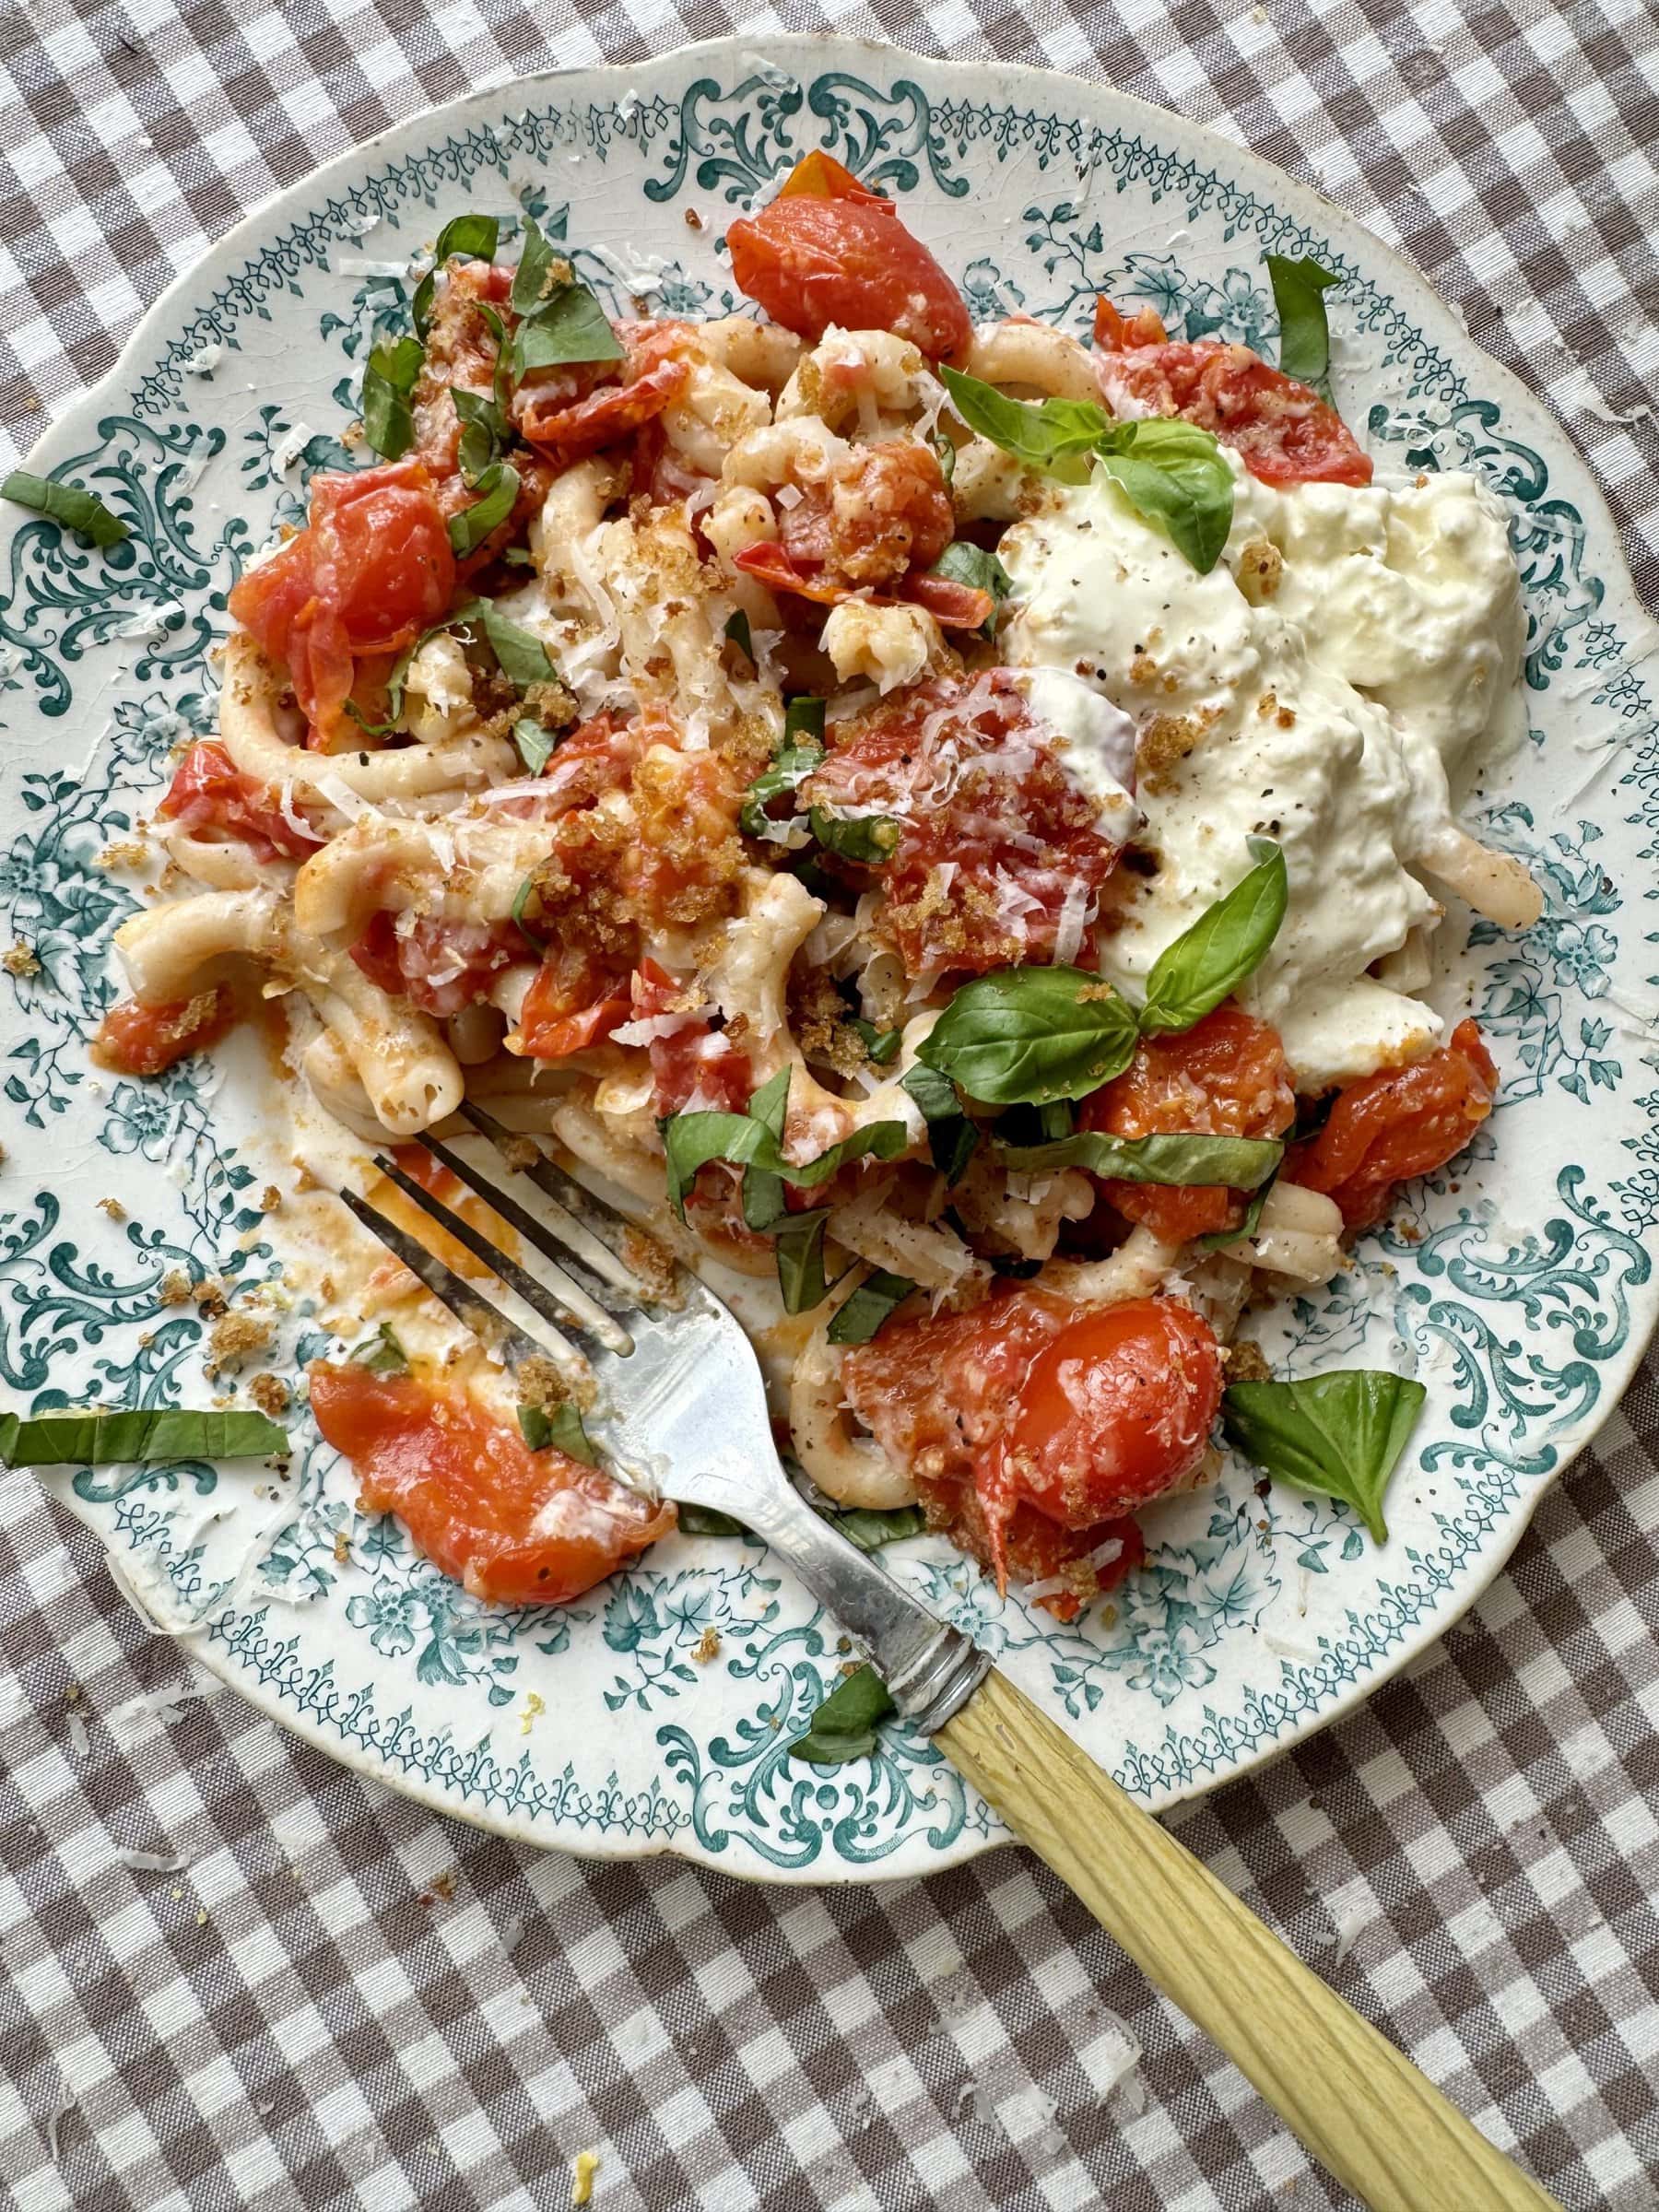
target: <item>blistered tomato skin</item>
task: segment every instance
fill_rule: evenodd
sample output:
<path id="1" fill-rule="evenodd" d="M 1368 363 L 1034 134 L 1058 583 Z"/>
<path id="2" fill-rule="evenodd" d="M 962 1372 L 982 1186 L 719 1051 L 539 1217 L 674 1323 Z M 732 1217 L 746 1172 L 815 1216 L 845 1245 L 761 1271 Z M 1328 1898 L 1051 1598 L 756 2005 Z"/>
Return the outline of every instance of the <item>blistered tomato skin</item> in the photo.
<path id="1" fill-rule="evenodd" d="M 144 1077 L 158 1076 L 189 1054 L 210 1048 L 227 1034 L 236 1018 L 234 1000 L 228 987 L 221 985 L 189 1000 L 151 1006 L 131 998 L 117 1002 L 104 1016 L 92 1042 L 92 1055 L 99 1065 L 124 1074 Z"/>
<path id="2" fill-rule="evenodd" d="M 425 1557 L 477 1597 L 506 1605 L 569 1602 L 601 1581 L 677 1524 L 674 1505 L 644 1499 L 608 1476 L 550 1447 L 535 1452 L 463 1390 L 433 1388 L 414 1375 L 378 1377 L 360 1366 L 316 1362 L 308 1369 L 312 1409 L 324 1439 L 353 1464 L 365 1510 L 395 1513 Z"/>
<path id="3" fill-rule="evenodd" d="M 1409 1066 L 1371 1076 L 1341 1089 L 1324 1129 L 1288 1156 L 1286 1178 L 1334 1197 L 1349 1230 L 1369 1225 L 1381 1218 L 1397 1182 L 1434 1171 L 1463 1151 L 1491 1110 L 1498 1084 L 1497 1071 L 1475 1021 L 1467 1018 L 1455 1028 L 1448 1045 Z"/>
<path id="4" fill-rule="evenodd" d="M 865 190 L 839 163 L 814 154 L 800 164 L 774 200 L 753 218 L 732 222 L 726 233 L 735 283 L 774 320 L 815 345 L 832 324 L 850 329 L 887 329 L 909 340 L 932 360 L 952 358 L 966 348 L 972 332 L 963 298 L 929 251 L 905 229 L 892 202 Z"/>

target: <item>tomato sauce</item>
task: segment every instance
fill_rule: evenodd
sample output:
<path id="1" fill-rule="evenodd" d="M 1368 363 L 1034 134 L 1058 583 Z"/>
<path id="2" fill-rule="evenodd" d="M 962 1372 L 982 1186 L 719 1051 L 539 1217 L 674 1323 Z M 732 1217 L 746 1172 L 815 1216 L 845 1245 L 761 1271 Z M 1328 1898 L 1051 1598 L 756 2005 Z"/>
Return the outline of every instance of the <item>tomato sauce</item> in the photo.
<path id="1" fill-rule="evenodd" d="M 366 1512 L 395 1513 L 422 1554 L 477 1597 L 506 1605 L 569 1603 L 677 1525 L 673 1503 L 653 1501 L 552 1446 L 533 1453 L 520 1436 L 464 1390 L 436 1388 L 416 1376 L 379 1377 L 359 1365 L 316 1362 L 308 1368 L 312 1409 L 324 1440 L 350 1461 L 361 1485 L 359 1503 Z"/>

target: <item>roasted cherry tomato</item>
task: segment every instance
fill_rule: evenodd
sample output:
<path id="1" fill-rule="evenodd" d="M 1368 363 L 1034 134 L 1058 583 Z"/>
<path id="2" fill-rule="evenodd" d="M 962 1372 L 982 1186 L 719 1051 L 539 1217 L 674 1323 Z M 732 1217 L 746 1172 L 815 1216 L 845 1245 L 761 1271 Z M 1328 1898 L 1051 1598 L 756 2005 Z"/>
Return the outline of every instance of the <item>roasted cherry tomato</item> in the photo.
<path id="1" fill-rule="evenodd" d="M 135 999 L 121 1000 L 105 1013 L 92 1044 L 93 1056 L 104 1066 L 124 1074 L 147 1077 L 159 1075 L 190 1053 L 209 1048 L 227 1033 L 235 1021 L 235 1006 L 229 989 L 222 985 L 184 1001 L 148 1006 Z"/>
<path id="2" fill-rule="evenodd" d="M 600 1041 L 630 1018 L 631 1003 L 620 982 L 591 955 L 573 947 L 550 946 L 521 1007 L 514 1050 L 539 1060 L 559 1060 Z"/>
<path id="3" fill-rule="evenodd" d="M 349 948 L 355 963 L 377 986 L 438 1019 L 450 1018 L 486 995 L 505 969 L 530 957 L 527 943 L 516 928 L 425 916 L 415 918 L 411 928 L 400 930 L 394 914 L 383 910 L 374 915 L 366 933 Z"/>
<path id="4" fill-rule="evenodd" d="M 903 227 L 893 203 L 866 190 L 839 162 L 817 151 L 804 158 L 773 200 L 754 217 L 732 222 L 727 232 L 735 281 L 777 322 L 816 345 L 831 324 L 852 329 L 888 329 L 914 344 L 931 360 L 951 358 L 965 349 L 972 331 L 962 297 L 929 251 Z"/>
<path id="5" fill-rule="evenodd" d="M 335 750 L 347 724 L 344 711 L 358 658 L 400 651 L 447 612 L 456 585 L 455 564 L 432 477 L 418 459 L 353 473 L 321 476 L 313 482 L 309 525 L 274 556 L 244 573 L 229 594 L 229 610 L 272 661 L 288 665 L 297 701 L 312 724 L 312 743 Z"/>
<path id="6" fill-rule="evenodd" d="M 1186 1132 L 1253 1138 L 1279 1137 L 1295 1118 L 1295 1096 L 1277 1032 L 1230 1004 L 1223 1004 L 1188 1031 L 1143 1039 L 1129 1069 L 1085 1100 L 1078 1113 L 1082 1127 L 1124 1137 Z M 1102 1182 L 1102 1193 L 1118 1212 L 1144 1226 L 1163 1241 L 1174 1244 L 1240 1225 L 1245 1203 L 1224 1187 L 1166 1186 L 1113 1180 Z"/>
<path id="7" fill-rule="evenodd" d="M 293 818 L 283 812 L 276 794 L 235 768 L 225 747 L 212 740 L 193 745 L 182 759 L 168 792 L 157 810 L 161 817 L 177 821 L 183 830 L 197 835 L 207 830 L 219 830 L 247 844 L 260 859 L 305 857 L 326 841 L 321 832 L 294 825 L 304 818 L 293 808 Z"/>
<path id="8" fill-rule="evenodd" d="M 359 1365 L 313 1362 L 308 1370 L 312 1406 L 324 1439 L 350 1461 L 361 1485 L 361 1503 L 367 1511 L 395 1513 L 422 1554 L 478 1598 L 507 1605 L 567 1602 L 592 1587 L 676 1525 L 675 1507 L 645 1499 L 603 1472 L 550 1447 L 532 1452 L 522 1438 L 463 1390 L 435 1388 L 415 1376 L 380 1377 Z"/>
<path id="9" fill-rule="evenodd" d="M 1147 309 L 1127 319 L 1104 297 L 1097 305 L 1095 330 L 1103 390 L 1120 412 L 1184 417 L 1239 451 L 1251 472 L 1265 483 L 1320 481 L 1362 486 L 1371 482 L 1373 465 L 1333 407 L 1310 387 L 1288 377 L 1248 347 L 1214 340 L 1170 340 L 1157 314 Z"/>
<path id="10" fill-rule="evenodd" d="M 1404 1068 L 1374 1074 L 1341 1089 L 1323 1130 L 1291 1154 L 1285 1170 L 1288 1178 L 1335 1198 L 1349 1229 L 1378 1220 L 1397 1181 L 1434 1171 L 1462 1151 L 1492 1108 L 1498 1073 L 1473 1018 L 1458 1023 L 1447 1046 Z"/>

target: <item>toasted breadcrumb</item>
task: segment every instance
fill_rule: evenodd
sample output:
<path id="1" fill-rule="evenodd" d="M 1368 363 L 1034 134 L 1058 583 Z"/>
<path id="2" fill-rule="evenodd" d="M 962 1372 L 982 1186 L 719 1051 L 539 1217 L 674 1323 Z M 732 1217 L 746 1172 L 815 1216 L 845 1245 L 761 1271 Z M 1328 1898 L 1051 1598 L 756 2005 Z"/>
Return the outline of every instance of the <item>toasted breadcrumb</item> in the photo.
<path id="1" fill-rule="evenodd" d="M 179 1306 L 190 1301 L 193 1287 L 190 1277 L 182 1270 L 171 1270 L 164 1277 L 158 1294 L 159 1303 L 164 1306 Z"/>
<path id="2" fill-rule="evenodd" d="M 704 1628 L 700 1641 L 692 1653 L 693 1659 L 700 1664 L 707 1664 L 717 1656 L 721 1649 L 722 1641 L 718 1630 L 712 1623 Z"/>
<path id="3" fill-rule="evenodd" d="M 544 1157 L 539 1147 L 527 1135 L 510 1135 L 500 1147 L 500 1154 L 506 1165 L 515 1171 L 526 1171 L 540 1163 Z"/>
<path id="4" fill-rule="evenodd" d="M 672 1304 L 679 1295 L 677 1266 L 669 1249 L 645 1231 L 630 1225 L 621 1234 L 621 1257 L 641 1284 L 649 1301 L 659 1304 Z"/>
<path id="5" fill-rule="evenodd" d="M 106 873 L 143 866 L 148 854 L 144 841 L 135 838 L 115 841 L 101 850 L 96 858 L 99 867 Z"/>
<path id="6" fill-rule="evenodd" d="M 333 1541 L 333 1557 L 337 1564 L 348 1564 L 350 1558 L 348 1533 L 342 1529 L 335 1532 Z"/>
<path id="7" fill-rule="evenodd" d="M 261 1196 L 260 1203 L 261 1210 L 267 1214 L 276 1211 L 282 1205 L 282 1194 L 277 1186 L 273 1183 L 266 1186 Z"/>
<path id="8" fill-rule="evenodd" d="M 120 1221 L 127 1218 L 127 1210 L 120 1201 L 112 1197 L 104 1197 L 97 1202 L 99 1209 L 104 1211 L 112 1221 Z"/>
<path id="9" fill-rule="evenodd" d="M 521 1402 L 550 1411 L 564 1403 L 572 1395 L 570 1379 L 564 1371 L 550 1358 L 538 1355 L 524 1360 L 517 1369 L 515 1380 Z"/>
<path id="10" fill-rule="evenodd" d="M 18 939 L 6 952 L 0 956 L 0 964 L 14 976 L 20 978 L 33 977 L 41 972 L 41 964 L 31 948 Z"/>
<path id="11" fill-rule="evenodd" d="M 1264 1381 L 1271 1378 L 1271 1369 L 1259 1346 L 1249 1340 L 1242 1340 L 1222 1349 L 1222 1357 L 1229 1381 Z"/>
<path id="12" fill-rule="evenodd" d="M 206 1370 L 210 1375 L 239 1363 L 255 1350 L 262 1350 L 270 1343 L 273 1334 L 273 1324 L 245 1312 L 225 1312 L 216 1322 L 209 1335 L 209 1358 Z"/>
<path id="13" fill-rule="evenodd" d="M 248 1385 L 248 1394 L 256 1406 L 269 1418 L 275 1419 L 287 1410 L 291 1401 L 291 1392 L 287 1382 L 274 1373 L 267 1371 L 255 1375 Z"/>

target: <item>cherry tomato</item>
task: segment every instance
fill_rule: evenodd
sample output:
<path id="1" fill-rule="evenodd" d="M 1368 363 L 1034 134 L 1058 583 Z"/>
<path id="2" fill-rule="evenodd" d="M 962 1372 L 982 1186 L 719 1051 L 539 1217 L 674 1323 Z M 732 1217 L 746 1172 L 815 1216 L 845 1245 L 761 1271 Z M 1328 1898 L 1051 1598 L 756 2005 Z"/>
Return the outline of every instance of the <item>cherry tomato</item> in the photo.
<path id="1" fill-rule="evenodd" d="M 879 920 L 912 977 L 940 971 L 978 973 L 1006 965 L 1053 960 L 1063 915 L 1069 910 L 1082 932 L 1067 957 L 1081 951 L 1101 887 L 1118 858 L 1118 847 L 1100 834 L 1096 806 L 1070 778 L 1007 672 L 994 670 L 976 679 L 942 677 L 900 693 L 836 728 L 833 750 L 802 791 L 801 802 L 885 813 L 902 824 L 900 841 L 881 874 L 887 900 Z"/>
<path id="2" fill-rule="evenodd" d="M 1289 1179 L 1335 1198 L 1347 1228 L 1366 1226 L 1381 1218 L 1396 1182 L 1434 1171 L 1462 1151 L 1490 1111 L 1497 1088 L 1497 1071 L 1473 1018 L 1459 1022 L 1447 1046 L 1406 1067 L 1375 1074 L 1342 1088 L 1323 1130 L 1291 1154 L 1285 1171 Z"/>
<path id="3" fill-rule="evenodd" d="M 121 1073 L 143 1077 L 157 1076 L 188 1054 L 209 1048 L 229 1030 L 237 1016 L 229 989 L 222 985 L 185 1001 L 149 1005 L 132 999 L 121 1000 L 105 1013 L 92 1043 L 93 1055 L 100 1065 Z"/>
<path id="4" fill-rule="evenodd" d="M 1220 1402 L 1222 1373 L 1219 1349 L 1209 1325 L 1189 1307 L 1171 1299 L 1146 1299 L 1081 1312 L 1062 1325 L 1030 1365 L 1020 1387 L 1008 1440 L 1007 1480 L 1019 1496 L 1063 1527 L 1078 1528 L 1133 1512 L 1182 1485 L 1199 1466 Z"/>
<path id="5" fill-rule="evenodd" d="M 449 1018 L 485 996 L 502 971 L 526 957 L 525 941 L 516 927 L 470 924 L 440 917 L 420 916 L 406 932 L 398 930 L 394 914 L 383 910 L 374 915 L 365 934 L 349 949 L 356 964 L 379 988 L 440 1020 Z"/>
<path id="6" fill-rule="evenodd" d="M 1084 1128 L 1125 1137 L 1181 1132 L 1260 1138 L 1279 1136 L 1295 1117 L 1295 1096 L 1277 1032 L 1230 1004 L 1224 1004 L 1186 1032 L 1144 1039 L 1128 1070 L 1082 1102 L 1078 1120 Z M 1165 1186 L 1114 1180 L 1101 1182 L 1103 1194 L 1117 1211 L 1171 1244 L 1236 1227 L 1244 1217 L 1244 1203 L 1219 1186 Z"/>
<path id="7" fill-rule="evenodd" d="M 894 331 L 935 361 L 960 354 L 972 334 L 962 296 L 929 251 L 905 229 L 892 202 L 867 191 L 841 165 L 821 153 L 806 156 L 772 201 L 753 218 L 735 220 L 727 230 L 735 282 L 778 323 L 816 345 L 830 325 Z"/>
<path id="8" fill-rule="evenodd" d="M 1265 483 L 1320 481 L 1363 487 L 1371 480 L 1372 464 L 1332 406 L 1311 388 L 1284 375 L 1248 347 L 1214 340 L 1169 340 L 1158 317 L 1147 310 L 1126 321 L 1108 300 L 1097 306 L 1095 331 L 1103 392 L 1120 412 L 1184 417 L 1239 451 L 1251 472 Z"/>
<path id="9" fill-rule="evenodd" d="M 444 519 L 430 475 L 418 459 L 350 474 L 321 476 L 313 482 L 310 525 L 270 559 L 245 572 L 229 595 L 229 608 L 271 661 L 288 664 L 296 699 L 312 724 L 312 742 L 332 750 L 349 731 L 344 712 L 358 657 L 400 651 L 443 616 L 453 595 L 457 574 Z"/>
<path id="10" fill-rule="evenodd" d="M 552 407 L 526 404 L 519 423 L 524 436 L 550 455 L 560 467 L 616 442 L 664 413 L 690 374 L 689 362 L 669 359 L 651 368 L 629 382 L 604 387 L 573 403 Z"/>
<path id="11" fill-rule="evenodd" d="M 324 1439 L 350 1461 L 360 1483 L 364 1510 L 396 1514 L 423 1555 L 478 1598 L 505 1605 L 570 1602 L 673 1528 L 677 1517 L 673 1504 L 653 1502 L 551 1446 L 533 1453 L 519 1435 L 464 1391 L 434 1388 L 416 1376 L 380 1377 L 359 1365 L 318 1362 L 308 1368 L 312 1406 Z"/>
<path id="12" fill-rule="evenodd" d="M 193 834 L 218 829 L 247 844 L 259 858 L 303 858 L 326 841 L 320 832 L 297 830 L 270 789 L 235 768 L 227 750 L 218 742 L 205 741 L 193 746 L 182 759 L 158 813 Z"/>
<path id="13" fill-rule="evenodd" d="M 546 1062 L 559 1059 L 596 1043 L 630 1018 L 631 1004 L 615 978 L 590 953 L 568 946 L 550 947 L 522 1006 L 514 1050 Z"/>

